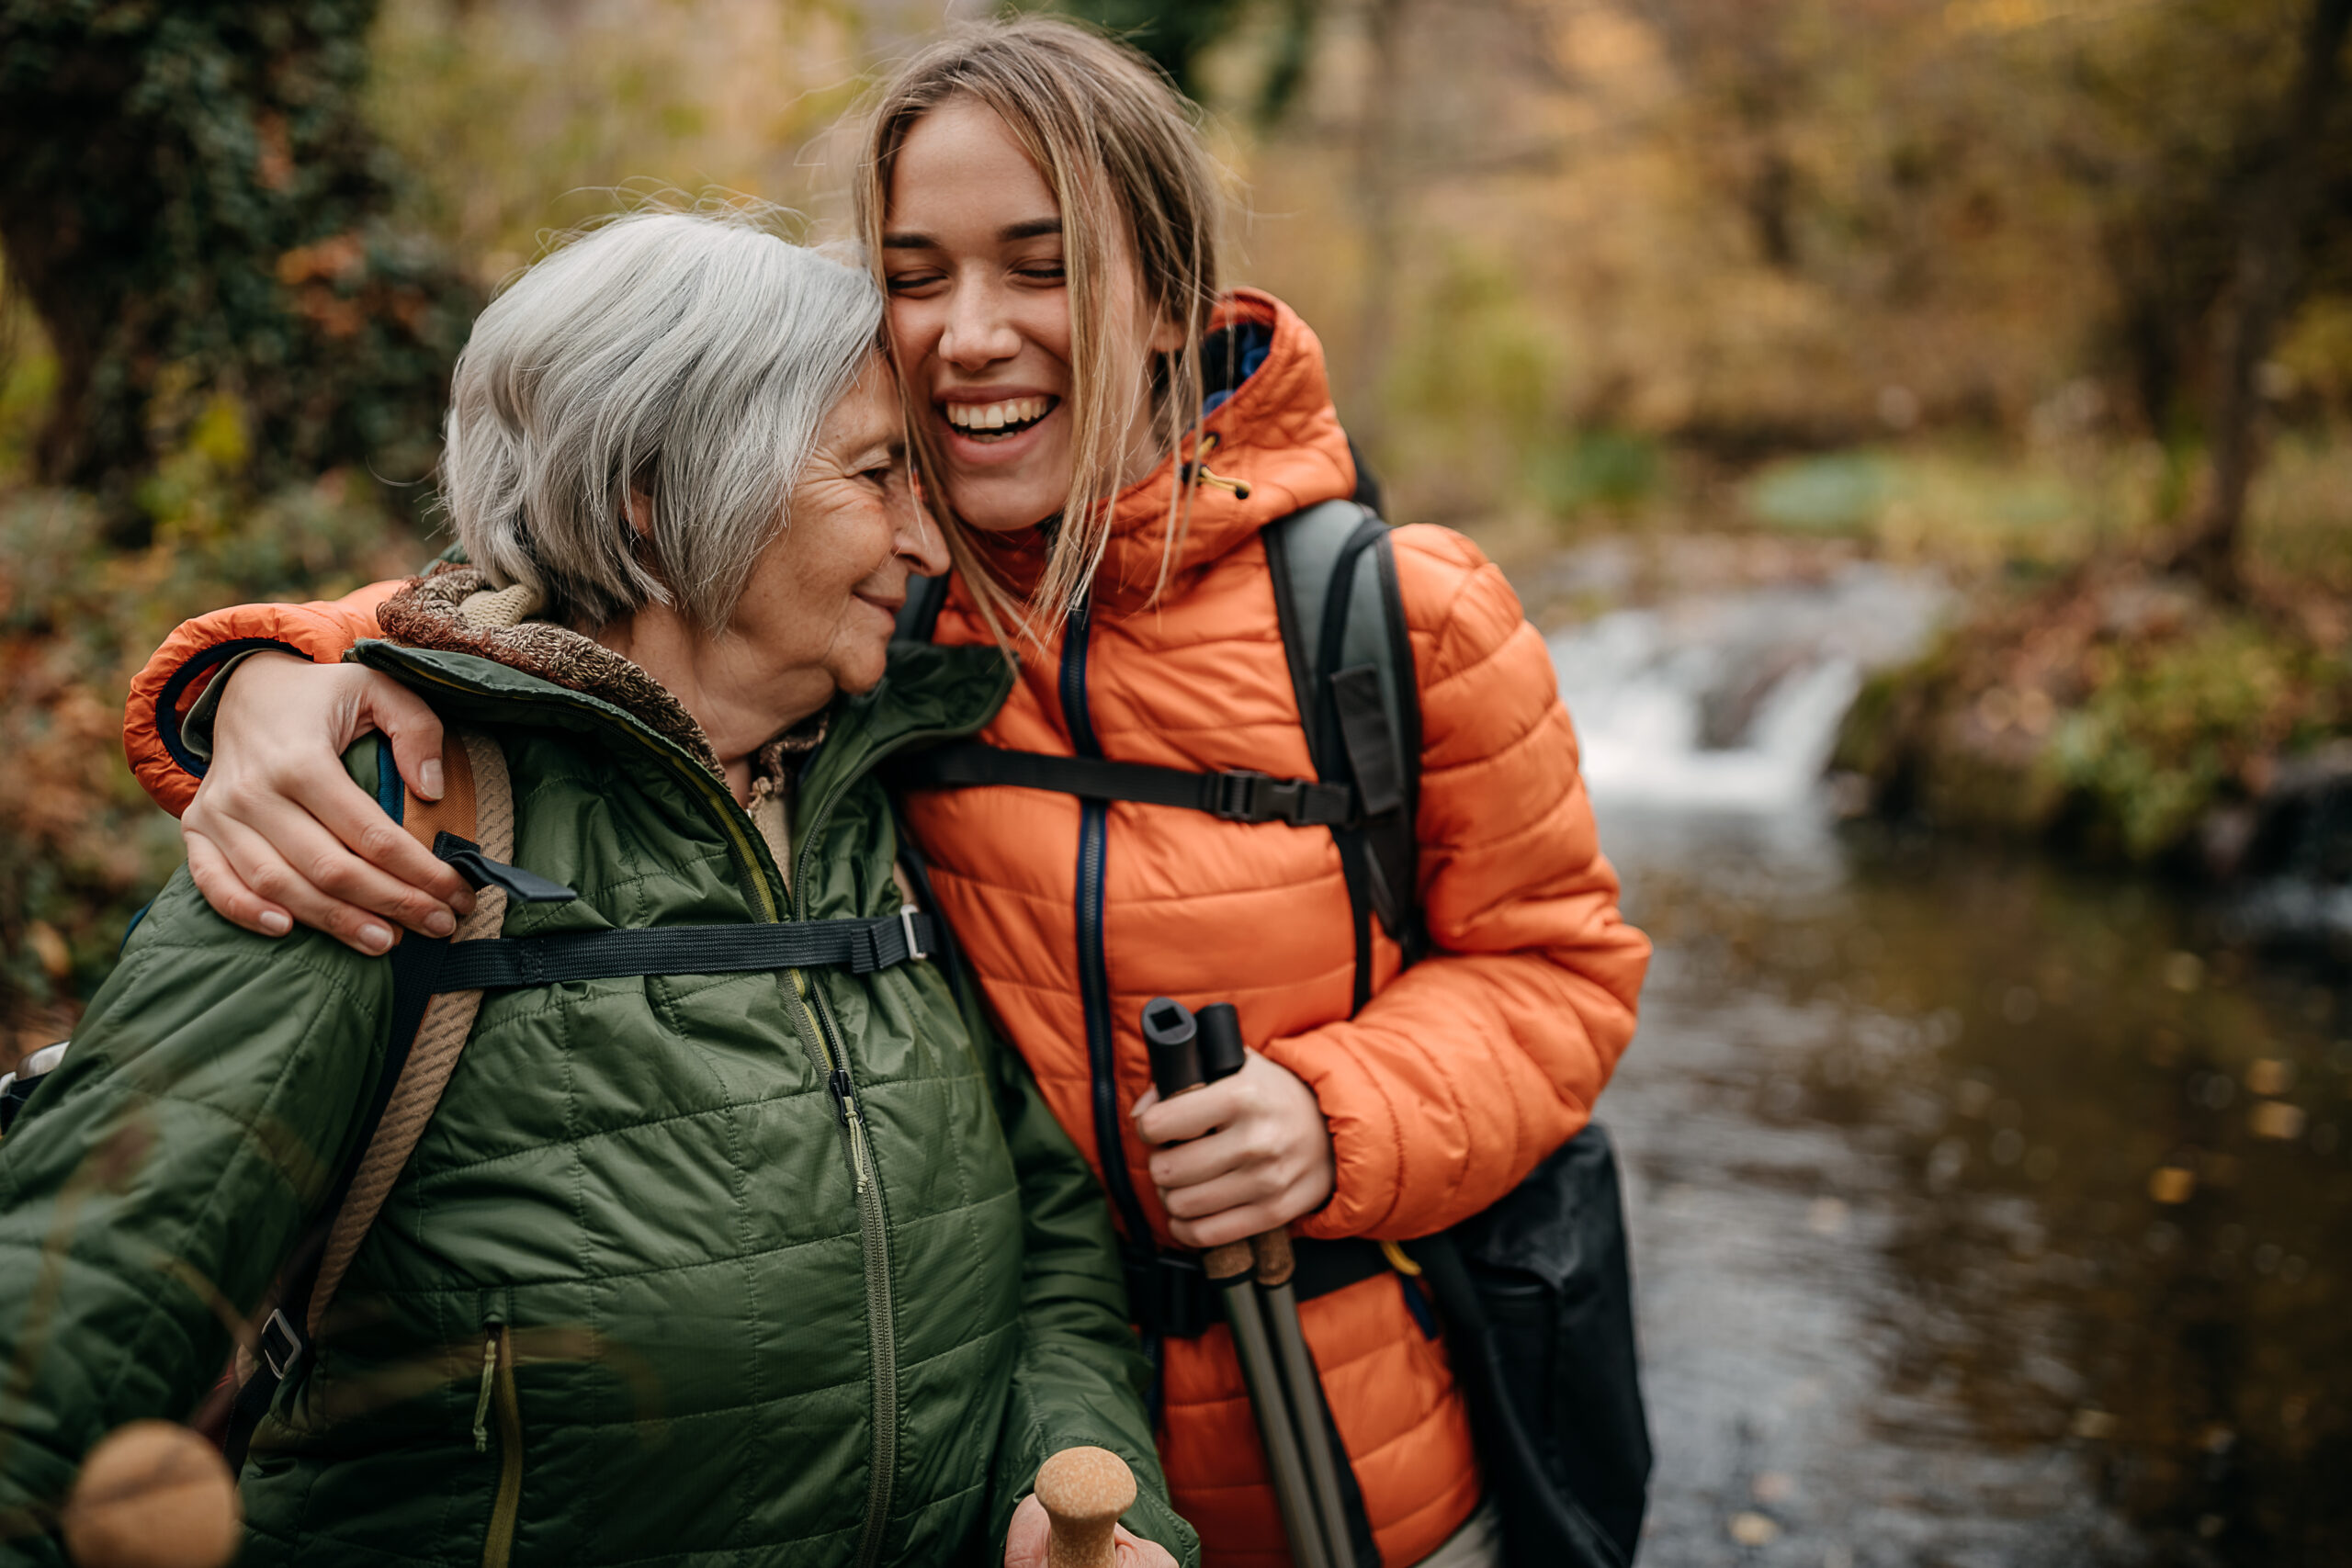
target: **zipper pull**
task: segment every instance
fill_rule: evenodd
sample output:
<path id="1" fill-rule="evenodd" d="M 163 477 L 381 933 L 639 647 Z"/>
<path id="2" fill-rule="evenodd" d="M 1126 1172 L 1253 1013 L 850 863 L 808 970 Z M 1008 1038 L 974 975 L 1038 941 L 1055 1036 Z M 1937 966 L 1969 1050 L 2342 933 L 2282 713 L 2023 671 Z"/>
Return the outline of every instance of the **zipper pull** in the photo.
<path id="1" fill-rule="evenodd" d="M 855 1171 L 855 1192 L 862 1196 L 868 1190 L 870 1172 L 869 1152 L 863 1116 L 856 1113 L 853 1105 L 852 1117 L 849 1126 L 854 1165 Z"/>
<path id="2" fill-rule="evenodd" d="M 869 1177 L 868 1151 L 863 1117 L 857 1107 L 853 1081 L 846 1068 L 836 1068 L 828 1077 L 828 1087 L 834 1101 L 837 1119 L 849 1134 L 856 1191 L 862 1195 L 867 1189 Z"/>
<path id="3" fill-rule="evenodd" d="M 496 1328 L 493 1325 L 486 1337 L 479 1393 L 472 1429 L 475 1452 L 485 1455 L 488 1449 L 488 1416 L 492 1401 L 498 1348 Z"/>

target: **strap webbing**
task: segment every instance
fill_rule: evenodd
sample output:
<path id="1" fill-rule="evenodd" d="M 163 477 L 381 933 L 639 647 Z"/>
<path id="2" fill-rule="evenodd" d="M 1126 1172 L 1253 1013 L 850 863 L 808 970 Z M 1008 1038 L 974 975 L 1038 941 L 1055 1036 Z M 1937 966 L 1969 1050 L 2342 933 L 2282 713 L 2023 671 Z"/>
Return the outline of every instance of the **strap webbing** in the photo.
<path id="1" fill-rule="evenodd" d="M 1282 778 L 1250 771 L 1197 772 L 1140 763 L 1020 751 L 965 741 L 916 753 L 890 769 L 891 782 L 906 788 L 929 788 L 989 785 L 1034 788 L 1093 799 L 1137 802 L 1201 811 L 1226 820 L 1247 823 L 1282 822 L 1304 828 L 1347 825 L 1354 817 L 1354 792 L 1345 784 Z"/>
<path id="2" fill-rule="evenodd" d="M 600 978 L 663 975 L 705 975 L 802 967 L 844 967 L 862 975 L 929 955 L 939 940 L 933 916 L 910 910 L 897 916 L 865 919 L 623 930 L 469 942 L 450 946 L 435 981 L 436 990 L 503 990 Z"/>

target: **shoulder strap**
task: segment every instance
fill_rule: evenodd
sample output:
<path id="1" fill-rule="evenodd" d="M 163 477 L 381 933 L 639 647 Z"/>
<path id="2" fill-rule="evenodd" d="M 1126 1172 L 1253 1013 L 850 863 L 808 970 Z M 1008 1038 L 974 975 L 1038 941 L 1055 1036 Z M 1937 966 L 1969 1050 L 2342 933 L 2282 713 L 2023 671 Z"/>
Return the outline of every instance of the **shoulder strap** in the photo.
<path id="1" fill-rule="evenodd" d="M 1354 502 L 1329 502 L 1271 525 L 1263 533 L 1282 634 L 1301 716 L 1320 780 L 1351 786 L 1361 810 L 1349 825 L 1334 828 L 1358 924 L 1356 1006 L 1370 998 L 1370 919 L 1375 916 L 1413 962 L 1426 944 L 1416 905 L 1418 850 L 1415 835 L 1419 760 L 1419 691 L 1387 526 Z"/>
<path id="2" fill-rule="evenodd" d="M 479 1012 L 483 992 L 472 988 L 423 993 L 412 1040 L 333 1224 L 305 1318 L 304 1328 L 314 1338 L 350 1263 L 435 1110 Z M 479 842 L 481 854 L 501 863 L 513 858 L 514 818 L 511 782 L 502 749 L 484 735 L 450 733 L 444 743 L 445 794 L 437 803 L 407 796 L 398 820 L 429 849 L 445 834 Z M 452 942 L 458 945 L 494 938 L 503 926 L 508 900 L 506 889 L 493 883 L 481 886 L 474 909 L 460 925 Z M 398 998 L 394 1008 L 396 1035 L 405 1018 Z M 407 932 L 401 945 L 428 943 Z M 396 992 L 401 989 L 401 968 L 396 958 Z M 390 772 L 389 756 L 379 766 Z"/>
<path id="3" fill-rule="evenodd" d="M 265 1322 L 228 1416 L 221 1446 L 232 1473 L 241 1468 L 254 1433 L 286 1378 L 309 1349 L 351 1261 L 435 1110 L 479 1010 L 481 992 L 435 996 L 434 974 L 451 940 L 433 941 L 404 932 L 392 953 L 393 998 L 384 1060 L 364 1120 L 359 1156 L 347 1167 L 321 1218 L 298 1244 L 279 1278 L 275 1308 Z M 488 738 L 444 730 L 444 797 L 429 803 L 404 792 L 388 741 L 379 738 L 377 797 L 390 817 L 428 845 L 447 833 L 485 834 L 485 851 L 503 860 L 513 854 L 513 801 L 503 752 Z M 501 929 L 506 898 L 503 887 L 485 886 L 454 940 L 476 940 Z"/>

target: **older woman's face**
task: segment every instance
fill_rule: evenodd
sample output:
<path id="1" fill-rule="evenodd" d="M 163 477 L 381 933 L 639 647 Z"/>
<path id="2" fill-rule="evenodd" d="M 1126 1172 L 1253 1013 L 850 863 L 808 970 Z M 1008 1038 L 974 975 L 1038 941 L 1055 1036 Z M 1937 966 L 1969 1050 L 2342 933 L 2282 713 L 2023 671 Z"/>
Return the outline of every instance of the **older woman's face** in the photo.
<path id="1" fill-rule="evenodd" d="M 805 694 L 812 709 L 837 690 L 862 693 L 881 680 L 895 620 L 911 574 L 936 575 L 948 568 L 944 546 L 937 528 L 921 517 L 908 486 L 900 405 L 888 367 L 878 355 L 827 418 L 790 499 L 787 525 L 757 561 L 729 627 Z"/>

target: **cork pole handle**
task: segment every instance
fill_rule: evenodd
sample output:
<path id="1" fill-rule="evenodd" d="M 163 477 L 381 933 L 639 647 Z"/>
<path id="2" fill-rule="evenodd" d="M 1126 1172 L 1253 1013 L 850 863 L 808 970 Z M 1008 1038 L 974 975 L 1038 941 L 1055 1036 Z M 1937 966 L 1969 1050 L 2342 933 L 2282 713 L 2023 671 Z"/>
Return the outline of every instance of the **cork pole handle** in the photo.
<path id="1" fill-rule="evenodd" d="M 1115 1568 L 1114 1529 L 1118 1519 L 1136 1501 L 1136 1486 L 1128 1465 L 1117 1454 L 1098 1447 L 1077 1447 L 1060 1450 L 1046 1461 L 1037 1474 L 1035 1490 L 1050 1520 L 1046 1568 Z"/>
<path id="2" fill-rule="evenodd" d="M 1277 1227 L 1251 1238 L 1248 1244 L 1253 1255 L 1257 1283 L 1263 1288 L 1271 1289 L 1289 1284 L 1296 1269 L 1291 1237 L 1286 1227 Z"/>
<path id="3" fill-rule="evenodd" d="M 242 1535 L 239 1500 L 233 1479 L 220 1451 L 194 1430 L 172 1423 L 148 1419 L 119 1427 L 91 1450 L 59 1520 L 69 1557 L 80 1568 L 221 1568 L 235 1555 Z"/>

